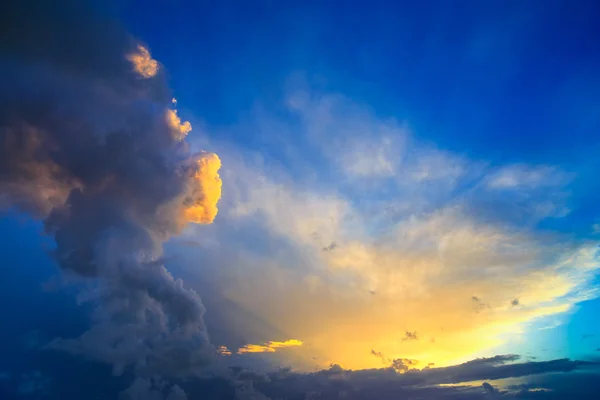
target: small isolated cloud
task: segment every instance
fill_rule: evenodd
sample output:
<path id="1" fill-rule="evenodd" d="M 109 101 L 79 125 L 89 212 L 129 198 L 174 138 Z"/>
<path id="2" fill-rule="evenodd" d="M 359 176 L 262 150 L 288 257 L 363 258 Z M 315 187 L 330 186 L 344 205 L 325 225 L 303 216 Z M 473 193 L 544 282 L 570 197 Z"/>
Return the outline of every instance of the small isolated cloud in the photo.
<path id="1" fill-rule="evenodd" d="M 409 359 L 405 358 L 397 358 L 399 359 L 394 359 L 391 366 L 395 371 L 402 374 L 407 372 L 412 369 L 413 369 L 419 364 L 418 360 Z"/>
<path id="2" fill-rule="evenodd" d="M 217 204 L 221 198 L 222 182 L 219 173 L 221 166 L 221 162 L 218 156 L 213 153 L 203 153 L 203 157 L 196 160 L 196 168 L 192 176 L 194 182 L 198 184 L 196 188 L 193 188 L 192 192 L 186 200 L 187 206 L 184 211 L 185 220 L 191 222 L 201 224 L 209 224 L 213 222 L 218 212 Z"/>
<path id="3" fill-rule="evenodd" d="M 380 358 L 385 365 L 389 364 L 391 360 L 390 360 L 384 356 L 382 352 L 374 351 L 376 350 L 371 350 L 371 354 L 376 357 Z"/>
<path id="4" fill-rule="evenodd" d="M 521 358 L 519 355 L 511 354 L 506 355 L 497 355 L 492 357 L 482 358 L 478 358 L 467 362 L 461 365 L 469 366 L 480 365 L 498 365 L 505 364 L 511 362 L 517 361 Z"/>
<path id="5" fill-rule="evenodd" d="M 237 354 L 254 353 L 263 353 L 267 352 L 271 353 L 276 351 L 277 349 L 293 347 L 298 347 L 303 345 L 302 341 L 294 339 L 290 339 L 282 342 L 274 341 L 269 341 L 262 345 L 256 344 L 248 344 L 242 347 L 237 350 Z"/>
<path id="6" fill-rule="evenodd" d="M 411 332 L 409 331 L 405 331 L 405 334 L 401 341 L 403 342 L 410 341 L 414 341 L 419 340 L 418 333 L 415 331 Z"/>
<path id="7" fill-rule="evenodd" d="M 217 349 L 217 354 L 220 355 L 224 356 L 228 356 L 232 355 L 232 352 L 225 346 L 219 346 Z"/>
<path id="8" fill-rule="evenodd" d="M 600 234 L 600 223 L 597 223 L 592 225 L 592 232 L 595 234 Z"/>
<path id="9" fill-rule="evenodd" d="M 357 143 L 353 145 L 352 150 L 344 154 L 340 162 L 344 171 L 350 176 L 362 178 L 371 177 L 381 177 L 392 176 L 395 171 L 394 163 L 391 159 L 390 150 L 390 141 L 385 139 L 380 143 L 376 144 L 372 143 Z"/>
<path id="10" fill-rule="evenodd" d="M 474 311 L 478 313 L 487 308 L 490 308 L 489 304 L 486 304 L 486 303 L 482 301 L 482 299 L 476 296 L 472 296 L 471 299 L 474 305 Z"/>
<path id="11" fill-rule="evenodd" d="M 515 307 L 519 305 L 520 304 L 519 299 L 516 298 L 511 301 L 511 306 Z"/>
<path id="12" fill-rule="evenodd" d="M 330 243 L 330 244 L 324 247 L 323 246 L 323 251 L 330 251 L 334 250 L 337 246 L 337 243 L 333 242 Z"/>
<path id="13" fill-rule="evenodd" d="M 136 72 L 141 76 L 145 78 L 149 78 L 153 77 L 157 74 L 159 67 L 158 62 L 151 57 L 150 53 L 147 48 L 141 45 L 137 45 L 137 51 L 131 53 L 127 55 L 127 59 L 132 63 L 135 73 Z"/>

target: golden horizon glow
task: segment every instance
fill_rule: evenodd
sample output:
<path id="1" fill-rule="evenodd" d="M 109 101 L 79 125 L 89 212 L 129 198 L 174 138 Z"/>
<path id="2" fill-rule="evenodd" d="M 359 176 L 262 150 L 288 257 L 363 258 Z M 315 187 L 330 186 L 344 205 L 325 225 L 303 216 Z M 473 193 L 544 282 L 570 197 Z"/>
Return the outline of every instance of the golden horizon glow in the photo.
<path id="1" fill-rule="evenodd" d="M 302 341 L 294 339 L 290 339 L 282 342 L 274 341 L 269 341 L 262 345 L 258 344 L 248 344 L 240 348 L 236 352 L 237 354 L 254 353 L 264 353 L 266 352 L 271 353 L 276 351 L 277 349 L 293 347 L 298 347 L 303 345 Z"/>
<path id="2" fill-rule="evenodd" d="M 259 317 L 278 331 L 289 332 L 306 343 L 302 350 L 286 356 L 286 362 L 307 370 L 336 364 L 352 370 L 390 367 L 371 352 L 380 352 L 390 359 L 415 359 L 420 367 L 432 363 L 437 367 L 455 365 L 486 354 L 505 343 L 523 337 L 528 324 L 542 317 L 566 313 L 587 294 L 577 290 L 598 267 L 593 243 L 572 247 L 499 225 L 484 224 L 466 214 L 458 207 L 449 207 L 430 214 L 401 221 L 376 240 L 358 236 L 361 224 L 360 215 L 348 220 L 339 210 L 353 210 L 340 199 L 326 197 L 316 200 L 309 195 L 295 194 L 260 180 L 251 182 L 253 197 L 233 211 L 238 219 L 257 211 L 264 217 L 272 235 L 284 237 L 301 248 L 303 256 L 298 261 L 271 253 L 264 257 L 245 259 L 225 287 L 225 296 Z M 405 338 L 406 331 L 416 333 L 414 340 Z M 318 215 L 336 215 L 329 218 L 313 218 Z M 352 229 L 347 231 L 346 221 L 350 221 Z M 307 259 L 314 268 L 306 268 Z"/>

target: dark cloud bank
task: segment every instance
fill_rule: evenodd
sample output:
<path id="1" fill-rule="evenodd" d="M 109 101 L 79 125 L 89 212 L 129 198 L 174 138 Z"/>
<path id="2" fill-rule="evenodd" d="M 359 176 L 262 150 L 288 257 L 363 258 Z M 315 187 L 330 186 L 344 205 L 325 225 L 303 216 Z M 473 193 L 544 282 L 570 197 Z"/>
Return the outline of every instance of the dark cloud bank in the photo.
<path id="1" fill-rule="evenodd" d="M 31 372 L 0 380 L 0 391 L 17 398 L 18 393 L 30 392 L 42 398 L 78 399 L 81 393 L 86 393 L 86 398 L 93 399 L 117 398 L 152 399 L 264 400 L 286 399 L 293 400 L 320 399 L 346 399 L 359 400 L 382 399 L 461 399 L 470 400 L 495 398 L 516 399 L 532 398 L 537 399 L 596 399 L 598 391 L 596 364 L 565 359 L 542 362 L 517 363 L 518 356 L 507 355 L 474 360 L 457 366 L 419 370 L 413 369 L 401 374 L 393 368 L 353 371 L 345 370 L 336 365 L 327 370 L 307 374 L 295 373 L 285 369 L 266 374 L 240 368 L 230 368 L 228 373 L 169 383 L 157 377 L 113 377 L 100 365 L 79 362 L 76 367 L 68 365 L 78 361 L 58 361 L 67 366 L 68 376 L 52 378 L 49 373 Z M 511 378 L 522 378 L 524 383 L 508 384 L 502 381 Z M 84 385 L 78 379 L 73 383 L 73 377 L 83 379 Z"/>
<path id="2" fill-rule="evenodd" d="M 156 375 L 179 378 L 199 374 L 214 355 L 203 321 L 204 307 L 198 294 L 173 277 L 163 266 L 162 243 L 180 232 L 188 221 L 186 209 L 202 202 L 205 197 L 202 184 L 196 177 L 203 154 L 192 154 L 184 141 L 177 137 L 165 115 L 171 106 L 171 97 L 161 68 L 155 76 L 145 77 L 135 72 L 129 55 L 139 52 L 141 45 L 107 17 L 94 11 L 93 5 L 82 1 L 9 1 L 0 6 L 2 33 L 0 45 L 0 205 L 6 209 L 15 209 L 42 220 L 46 234 L 53 237 L 56 245 L 51 255 L 68 277 L 86 287 L 79 300 L 95 304 L 91 327 L 77 339 L 57 339 L 48 346 L 110 364 L 116 375 L 131 367 L 140 378 Z"/>
<path id="3" fill-rule="evenodd" d="M 267 375 L 237 368 L 218 372 L 212 367 L 216 357 L 203 321 L 204 307 L 198 294 L 173 277 L 163 266 L 162 243 L 180 232 L 185 224 L 184 209 L 202 199 L 202 188 L 192 178 L 199 155 L 191 153 L 184 142 L 174 139 L 163 116 L 172 103 L 163 70 L 149 80 L 136 74 L 127 58 L 140 44 L 109 18 L 84 1 L 8 1 L 1 4 L 0 79 L 0 206 L 25 212 L 43 221 L 46 233 L 55 239 L 56 246 L 51 255 L 66 275 L 87 286 L 80 299 L 94 304 L 91 326 L 78 338 L 53 340 L 45 349 L 63 350 L 39 356 L 39 369 L 21 373 L 0 372 L 0 398 L 124 399 L 348 399 L 445 398 L 466 399 L 505 398 L 597 398 L 596 378 L 589 373 L 593 365 L 582 361 L 560 360 L 519 363 L 517 356 L 499 356 L 445 368 L 411 369 L 412 363 L 394 359 L 392 368 L 349 372 L 337 366 L 310 375 L 281 370 Z M 490 383 L 450 387 L 437 385 L 522 377 L 553 374 L 553 379 L 537 383 L 548 389 L 544 392 L 529 384 L 502 391 Z M 407 332 L 406 340 L 417 340 L 416 333 Z M 578 380 L 576 387 L 563 382 L 568 379 Z"/>

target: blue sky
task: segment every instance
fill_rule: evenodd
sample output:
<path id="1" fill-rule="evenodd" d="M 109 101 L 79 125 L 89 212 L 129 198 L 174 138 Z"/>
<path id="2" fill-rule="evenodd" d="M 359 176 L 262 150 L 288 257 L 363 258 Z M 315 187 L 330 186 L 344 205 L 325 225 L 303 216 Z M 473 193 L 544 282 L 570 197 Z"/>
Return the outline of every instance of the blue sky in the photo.
<path id="1" fill-rule="evenodd" d="M 368 398 L 372 378 L 383 396 L 397 390 L 451 398 L 458 383 L 471 398 L 491 398 L 506 390 L 505 396 L 561 398 L 572 379 L 579 380 L 583 396 L 598 372 L 588 363 L 599 361 L 600 185 L 597 180 L 600 119 L 600 8 L 593 2 L 542 1 L 312 2 L 198 2 L 179 0 L 166 4 L 130 0 L 115 5 L 96 2 L 90 10 L 63 2 L 35 15 L 10 11 L 12 39 L 1 42 L 0 71 L 12 78 L 3 83 L 3 104 L 0 161 L 0 235 L 3 239 L 0 291 L 8 306 L 0 312 L 1 348 L 12 355 L 0 363 L 0 395 L 28 398 L 75 396 L 80 387 L 47 366 L 54 360 L 87 380 L 105 382 L 107 399 L 120 391 L 130 398 L 191 399 L 198 393 L 239 400 L 277 398 L 288 385 L 290 396 L 309 396 L 309 391 L 349 396 L 344 382 L 355 382 L 357 399 Z M 244 367 L 252 377 L 246 379 L 229 367 Z M 275 370 L 286 365 L 294 370 L 291 376 Z M 24 138 L 22 143 L 12 140 L 16 131 Z M 206 370 L 216 379 L 204 381 Z"/>
<path id="2" fill-rule="evenodd" d="M 131 30 L 152 45 L 153 54 L 169 67 L 170 82 L 182 106 L 209 128 L 227 126 L 247 117 L 258 101 L 279 113 L 283 96 L 292 76 L 300 75 L 313 89 L 342 94 L 366 105 L 378 116 L 395 118 L 409 125 L 419 137 L 448 150 L 493 163 L 524 162 L 558 165 L 577 172 L 580 177 L 573 185 L 577 190 L 575 216 L 565 228 L 583 234 L 589 230 L 589 221 L 599 217 L 595 209 L 599 192 L 594 173 L 598 166 L 594 156 L 599 147 L 594 140 L 598 125 L 596 89 L 600 84 L 596 71 L 600 59 L 597 42 L 596 5 L 592 2 L 579 2 L 574 5 L 559 1 L 529 3 L 496 1 L 482 3 L 437 1 L 415 4 L 364 3 L 342 8 L 337 2 L 285 2 L 277 5 L 262 1 L 243 6 L 233 1 L 210 4 L 184 2 L 150 7 L 131 1 L 121 10 Z M 282 160 L 280 150 L 267 139 L 260 139 L 248 132 L 231 132 L 225 129 L 218 135 L 232 135 L 227 139 Z"/>

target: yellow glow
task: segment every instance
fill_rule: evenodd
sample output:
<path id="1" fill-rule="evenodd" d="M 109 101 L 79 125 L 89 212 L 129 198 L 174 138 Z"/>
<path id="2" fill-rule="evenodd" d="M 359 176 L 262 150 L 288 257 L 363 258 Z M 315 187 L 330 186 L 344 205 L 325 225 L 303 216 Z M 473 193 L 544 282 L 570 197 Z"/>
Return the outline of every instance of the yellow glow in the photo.
<path id="1" fill-rule="evenodd" d="M 222 182 L 218 173 L 221 166 L 221 162 L 218 156 L 213 153 L 207 153 L 197 161 L 197 169 L 193 177 L 194 181 L 201 189 L 202 194 L 195 204 L 189 207 L 184 210 L 184 216 L 187 221 L 200 224 L 209 224 L 213 222 L 218 212 L 217 204 L 221 197 Z"/>
<path id="2" fill-rule="evenodd" d="M 337 364 L 349 369 L 390 367 L 389 360 L 402 359 L 418 360 L 418 367 L 434 362 L 436 367 L 454 365 L 490 351 L 507 341 L 525 337 L 527 325 L 537 318 L 568 312 L 577 299 L 570 296 L 599 267 L 592 247 L 565 249 L 560 244 L 555 248 L 521 232 L 513 232 L 478 222 L 452 210 L 446 210 L 423 218 L 404 221 L 385 237 L 374 243 L 367 240 L 343 240 L 343 236 L 334 229 L 312 221 L 308 202 L 294 205 L 292 197 L 283 194 L 276 197 L 260 197 L 265 202 L 272 198 L 285 203 L 262 208 L 266 215 L 273 214 L 272 227 L 301 245 L 317 268 L 301 270 L 302 264 L 292 264 L 293 260 L 272 257 L 249 261 L 238 281 L 228 282 L 227 297 L 266 321 L 278 331 L 289 332 L 305 341 L 299 363 L 309 369 Z M 336 238 L 336 246 L 327 247 L 331 240 L 318 241 L 313 232 L 323 235 L 329 230 Z M 405 340 L 406 331 L 418 333 L 416 340 Z M 543 261 L 548 254 L 558 255 L 553 261 Z M 385 355 L 385 360 L 373 355 L 372 350 Z M 314 208 L 327 210 L 327 203 Z"/>
<path id="3" fill-rule="evenodd" d="M 145 78 L 149 78 L 153 77 L 157 74 L 159 67 L 157 61 L 152 58 L 148 50 L 142 45 L 138 45 L 137 52 L 132 53 L 127 55 L 127 59 L 133 64 L 134 70 L 136 72 L 140 75 Z"/>
<path id="4" fill-rule="evenodd" d="M 298 347 L 303 345 L 302 341 L 294 339 L 290 339 L 282 342 L 272 341 L 267 342 L 263 345 L 253 344 L 248 344 L 242 347 L 237 350 L 237 354 L 254 353 L 275 352 L 276 349 L 292 347 Z"/>

